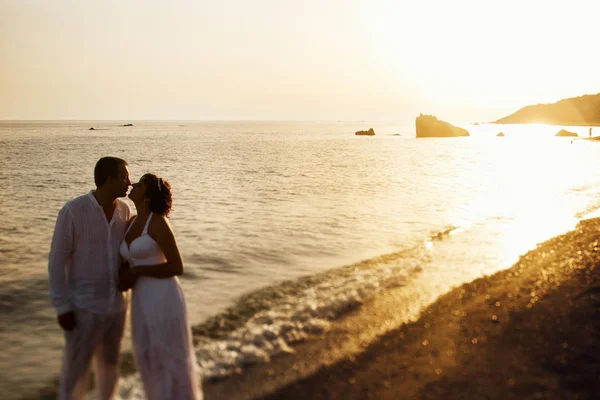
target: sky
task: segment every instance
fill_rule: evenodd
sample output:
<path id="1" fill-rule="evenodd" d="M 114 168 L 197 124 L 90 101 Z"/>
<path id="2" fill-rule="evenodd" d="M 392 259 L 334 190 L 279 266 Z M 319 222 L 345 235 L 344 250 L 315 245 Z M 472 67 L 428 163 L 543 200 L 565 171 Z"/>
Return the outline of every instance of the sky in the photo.
<path id="1" fill-rule="evenodd" d="M 301 0 L 205 1 L 105 0 L 0 0 L 0 119 L 164 120 L 301 120 L 390 121 L 410 124 L 420 112 L 456 122 L 478 122 L 495 120 L 529 104 L 552 102 L 565 98 L 600 92 L 599 13 L 595 0 L 548 1 L 528 0 L 421 0 L 415 1 Z"/>

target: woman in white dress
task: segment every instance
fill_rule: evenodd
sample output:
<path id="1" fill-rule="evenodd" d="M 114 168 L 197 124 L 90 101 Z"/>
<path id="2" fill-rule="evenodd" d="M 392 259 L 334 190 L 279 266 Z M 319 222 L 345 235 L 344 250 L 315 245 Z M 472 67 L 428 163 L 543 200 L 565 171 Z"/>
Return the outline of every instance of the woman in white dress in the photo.
<path id="1" fill-rule="evenodd" d="M 183 271 L 183 262 L 171 228 L 166 218 L 170 210 L 172 201 L 170 184 L 153 174 L 146 174 L 133 187 L 129 195 L 137 210 L 137 216 L 132 220 L 120 249 L 120 254 L 129 264 L 129 268 L 123 268 L 120 273 L 121 288 L 132 287 L 131 310 L 131 325 L 135 359 L 142 378 L 146 395 L 149 400 L 202 399 L 200 384 L 196 371 L 197 367 L 192 342 L 191 332 L 188 322 L 184 295 L 176 275 L 181 275 Z"/>

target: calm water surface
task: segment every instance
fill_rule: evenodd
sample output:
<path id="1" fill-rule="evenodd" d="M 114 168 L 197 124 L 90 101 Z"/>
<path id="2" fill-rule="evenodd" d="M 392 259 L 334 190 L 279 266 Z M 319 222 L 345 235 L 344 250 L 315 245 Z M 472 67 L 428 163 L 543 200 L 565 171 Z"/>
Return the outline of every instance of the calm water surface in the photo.
<path id="1" fill-rule="evenodd" d="M 59 372 L 62 337 L 47 297 L 47 257 L 56 214 L 65 201 L 93 189 L 93 167 L 98 158 L 109 154 L 127 159 L 133 180 L 150 171 L 171 182 L 174 199 L 171 221 L 185 261 L 186 271 L 182 279 L 192 325 L 224 310 L 241 295 L 275 283 L 342 267 L 362 260 L 422 247 L 424 253 L 415 260 L 423 280 L 440 283 L 429 289 L 433 297 L 453 285 L 508 266 L 521 254 L 538 242 L 571 228 L 577 219 L 600 209 L 600 143 L 552 137 L 561 127 L 470 125 L 472 137 L 449 139 L 415 139 L 414 128 L 378 123 L 258 122 L 136 122 L 133 127 L 123 127 L 119 122 L 27 123 L 0 123 L 0 319 L 0 391 L 15 399 L 45 384 Z M 355 137 L 355 130 L 375 128 L 376 137 Z M 569 129 L 587 136 L 587 127 Z M 494 137 L 502 129 L 505 138 Z"/>

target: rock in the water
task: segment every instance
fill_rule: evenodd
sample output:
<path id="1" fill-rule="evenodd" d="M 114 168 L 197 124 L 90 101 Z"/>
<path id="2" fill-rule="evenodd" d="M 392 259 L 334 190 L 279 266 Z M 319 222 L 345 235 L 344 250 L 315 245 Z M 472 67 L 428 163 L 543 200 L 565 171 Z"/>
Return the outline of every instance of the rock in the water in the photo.
<path id="1" fill-rule="evenodd" d="M 420 114 L 420 116 L 416 118 L 416 138 L 431 137 L 453 137 L 470 136 L 469 132 L 465 129 L 454 126 L 444 121 L 439 120 L 433 116 Z"/>
<path id="2" fill-rule="evenodd" d="M 132 126 L 134 125 L 130 123 L 129 123 L 127 124 L 122 125 L 125 127 Z"/>
<path id="3" fill-rule="evenodd" d="M 374 136 L 375 134 L 375 133 L 372 127 L 367 131 L 358 131 L 354 134 L 356 135 L 363 136 Z"/>
<path id="4" fill-rule="evenodd" d="M 87 130 L 95 130 L 95 128 L 93 127 L 91 127 Z"/>
<path id="5" fill-rule="evenodd" d="M 564 137 L 577 137 L 578 135 L 577 133 L 571 132 L 564 129 L 560 130 L 555 136 Z"/>

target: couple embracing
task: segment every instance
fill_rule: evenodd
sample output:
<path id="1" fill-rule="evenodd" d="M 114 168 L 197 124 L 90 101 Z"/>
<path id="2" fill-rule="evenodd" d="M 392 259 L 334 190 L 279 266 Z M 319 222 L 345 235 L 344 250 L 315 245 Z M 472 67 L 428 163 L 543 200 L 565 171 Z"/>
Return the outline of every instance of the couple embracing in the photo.
<path id="1" fill-rule="evenodd" d="M 135 360 L 143 381 L 147 399 L 201 399 L 202 397 L 183 291 L 176 276 L 183 273 L 183 262 L 173 233 L 167 219 L 172 203 L 171 188 L 167 182 L 153 174 L 146 174 L 135 184 L 131 184 L 127 164 L 124 160 L 113 157 L 103 157 L 97 162 L 94 170 L 95 190 L 67 202 L 59 212 L 50 250 L 48 269 L 51 301 L 57 312 L 59 324 L 64 332 L 65 344 L 58 399 L 78 399 L 84 396 L 92 358 L 95 358 L 95 379 L 99 400 L 111 399 L 115 393 L 118 381 L 118 361 L 124 329 L 127 306 L 123 293 L 131 288 L 131 328 Z M 129 206 L 118 198 L 126 196 L 130 186 L 134 186 L 128 196 L 135 204 L 137 215 L 132 217 Z"/>

